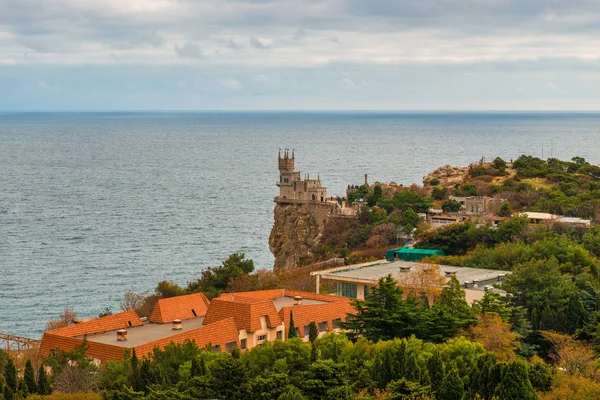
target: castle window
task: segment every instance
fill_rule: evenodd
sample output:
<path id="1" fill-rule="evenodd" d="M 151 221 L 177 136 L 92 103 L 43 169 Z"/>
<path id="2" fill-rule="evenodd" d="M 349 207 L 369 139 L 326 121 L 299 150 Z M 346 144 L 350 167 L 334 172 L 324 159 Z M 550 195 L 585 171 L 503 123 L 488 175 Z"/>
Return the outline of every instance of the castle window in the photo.
<path id="1" fill-rule="evenodd" d="M 313 193 L 312 198 L 312 200 L 315 201 L 316 199 L 316 197 Z"/>

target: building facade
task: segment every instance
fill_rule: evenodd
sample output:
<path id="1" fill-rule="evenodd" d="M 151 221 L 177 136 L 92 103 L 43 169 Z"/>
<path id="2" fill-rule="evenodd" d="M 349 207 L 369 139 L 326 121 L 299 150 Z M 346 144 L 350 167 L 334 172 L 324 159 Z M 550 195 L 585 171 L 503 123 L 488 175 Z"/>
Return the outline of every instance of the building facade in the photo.
<path id="1" fill-rule="evenodd" d="M 279 195 L 275 201 L 284 202 L 325 202 L 327 198 L 327 188 L 323 186 L 319 176 L 316 180 L 310 178 L 308 175 L 301 179 L 301 171 L 295 171 L 295 155 L 293 149 L 290 156 L 289 150 L 285 148 L 283 156 L 279 152 L 278 161 L 280 176 L 279 181 L 276 183 L 280 190 Z"/>
<path id="2" fill-rule="evenodd" d="M 40 347 L 40 355 L 46 357 L 56 354 L 58 350 L 71 351 L 86 340 L 87 346 L 86 354 L 98 364 L 103 364 L 110 360 L 123 360 L 125 349 L 134 349 L 139 357 L 150 356 L 156 347 L 163 348 L 171 343 L 180 344 L 189 340 L 195 342 L 198 347 L 209 348 L 216 352 L 225 352 L 237 347 L 244 351 L 269 341 L 286 339 L 290 326 L 290 319 L 292 315 L 300 337 L 307 341 L 310 322 L 316 322 L 320 336 L 328 332 L 339 331 L 339 322 L 345 322 L 347 316 L 356 313 L 348 298 L 307 292 L 278 289 L 250 292 L 225 294 L 210 301 L 203 294 L 192 294 L 159 300 L 148 318 L 141 318 L 132 310 L 71 325 L 44 333 Z"/>

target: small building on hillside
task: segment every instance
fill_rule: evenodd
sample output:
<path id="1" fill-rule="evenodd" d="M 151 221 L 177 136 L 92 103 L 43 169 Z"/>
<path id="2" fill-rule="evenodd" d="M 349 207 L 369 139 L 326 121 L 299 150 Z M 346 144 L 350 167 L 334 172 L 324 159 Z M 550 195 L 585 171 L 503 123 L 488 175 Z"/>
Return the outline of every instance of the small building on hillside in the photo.
<path id="1" fill-rule="evenodd" d="M 335 281 L 337 285 L 337 295 L 355 299 L 363 300 L 372 288 L 378 285 L 379 279 L 390 275 L 398 281 L 401 287 L 403 282 L 407 282 L 411 274 L 416 274 L 421 263 L 402 261 L 393 261 L 381 260 L 376 262 L 365 263 L 312 272 L 311 275 L 316 276 L 316 283 L 318 292 L 321 279 Z M 495 290 L 493 285 L 501 282 L 504 277 L 511 272 L 506 271 L 439 265 L 439 275 L 448 281 L 455 276 L 466 293 L 467 302 L 471 303 L 482 298 L 485 290 Z"/>
<path id="2" fill-rule="evenodd" d="M 465 221 L 465 216 L 457 215 L 432 215 L 429 220 L 431 225 L 434 229 L 457 223 L 461 223 Z"/>
<path id="3" fill-rule="evenodd" d="M 135 349 L 139 358 L 151 354 L 154 348 L 162 348 L 171 343 L 180 344 L 190 339 L 200 347 L 210 346 L 216 352 L 229 351 L 235 347 L 245 350 L 269 341 L 286 338 L 291 314 L 301 337 L 308 341 L 307 327 L 313 321 L 317 324 L 320 334 L 339 330 L 337 323 L 345 319 L 355 311 L 348 298 L 306 292 L 278 289 L 262 291 L 226 294 L 210 301 L 202 294 L 192 294 L 158 300 L 149 317 L 141 318 L 132 310 L 45 332 L 40 345 L 40 354 L 46 358 L 58 350 L 71 351 L 86 339 L 88 348 L 86 353 L 98 364 L 103 364 L 110 360 L 123 360 L 125 349 Z"/>
<path id="4" fill-rule="evenodd" d="M 484 196 L 468 196 L 464 197 L 456 196 L 449 196 L 449 199 L 457 201 L 461 204 L 461 210 L 469 214 L 474 214 L 478 215 L 483 214 L 494 214 L 498 213 L 502 205 L 507 200 L 500 199 Z"/>
<path id="5" fill-rule="evenodd" d="M 446 255 L 444 251 L 440 249 L 427 249 L 413 248 L 405 246 L 401 248 L 391 249 L 386 252 L 386 260 L 391 261 L 395 260 L 412 261 L 419 261 L 427 257 L 440 256 Z"/>
<path id="6" fill-rule="evenodd" d="M 587 227 L 591 227 L 591 220 L 574 217 L 567 217 L 548 213 L 536 212 L 532 212 L 528 211 L 521 214 L 525 216 L 529 219 L 531 224 L 551 224 L 555 223 L 566 224 L 570 224 L 574 226 Z"/>

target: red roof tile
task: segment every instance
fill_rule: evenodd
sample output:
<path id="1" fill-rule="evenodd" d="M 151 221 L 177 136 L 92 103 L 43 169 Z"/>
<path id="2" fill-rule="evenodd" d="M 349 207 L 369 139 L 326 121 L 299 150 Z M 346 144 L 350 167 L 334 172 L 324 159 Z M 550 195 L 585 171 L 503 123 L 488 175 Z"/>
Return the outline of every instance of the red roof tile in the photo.
<path id="1" fill-rule="evenodd" d="M 141 326 L 143 323 L 134 310 L 130 310 L 116 314 L 83 322 L 52 330 L 47 333 L 67 337 L 83 336 L 83 335 L 108 331 L 134 326 Z"/>
<path id="2" fill-rule="evenodd" d="M 77 345 L 83 343 L 83 339 L 64 336 L 46 332 L 43 336 L 39 351 L 42 356 L 47 357 L 49 356 L 52 350 L 72 351 Z M 125 348 L 118 346 L 107 344 L 88 341 L 86 355 L 93 358 L 98 359 L 103 363 L 105 363 L 110 360 L 123 360 Z"/>
<path id="3" fill-rule="evenodd" d="M 169 298 L 159 299 L 153 309 L 148 319 L 150 322 L 161 323 L 169 323 L 176 319 L 180 319 L 182 320 L 204 316 L 210 303 L 204 294 L 200 293 L 173 297 Z"/>
<path id="4" fill-rule="evenodd" d="M 205 325 L 195 329 L 154 341 L 135 347 L 137 356 L 142 356 L 150 354 L 155 347 L 163 348 L 172 342 L 178 344 L 183 343 L 187 340 L 194 341 L 197 346 L 201 348 L 209 344 L 213 345 L 219 345 L 221 351 L 226 351 L 226 343 L 236 342 L 239 347 L 238 334 L 238 330 L 235 323 L 234 318 L 228 318 L 216 322 L 209 325 Z"/>
<path id="5" fill-rule="evenodd" d="M 208 325 L 220 320 L 233 317 L 238 330 L 244 329 L 249 332 L 257 331 L 262 329 L 260 317 L 267 316 L 267 327 L 275 327 L 281 324 L 281 320 L 272 301 L 268 299 L 246 297 L 236 294 L 229 294 L 212 300 L 205 317 L 204 323 Z"/>
<path id="6" fill-rule="evenodd" d="M 327 322 L 329 332 L 333 330 L 332 320 L 339 319 L 345 322 L 348 314 L 354 314 L 357 312 L 349 300 L 345 302 L 338 302 L 326 304 L 319 304 L 296 306 L 284 307 L 278 312 L 284 323 L 286 335 L 289 329 L 290 312 L 292 312 L 295 326 L 298 328 L 300 336 L 304 338 L 304 331 L 303 327 L 308 325 L 312 322 L 318 323 L 323 322 Z"/>
<path id="7" fill-rule="evenodd" d="M 222 294 L 219 298 L 227 298 L 232 295 L 246 297 L 246 298 L 269 299 L 273 299 L 284 296 L 289 297 L 300 296 L 306 299 L 310 299 L 328 302 L 346 302 L 347 298 L 341 296 L 337 296 L 325 294 L 319 294 L 312 292 L 282 289 L 275 289 L 269 290 L 243 292 L 231 293 Z"/>

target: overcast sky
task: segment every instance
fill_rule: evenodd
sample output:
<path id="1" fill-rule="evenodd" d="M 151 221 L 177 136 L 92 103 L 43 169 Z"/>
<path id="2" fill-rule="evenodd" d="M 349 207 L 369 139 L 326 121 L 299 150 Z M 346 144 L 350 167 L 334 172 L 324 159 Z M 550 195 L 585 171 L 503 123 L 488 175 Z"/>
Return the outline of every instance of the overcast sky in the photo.
<path id="1" fill-rule="evenodd" d="M 517 110 L 559 109 L 600 110 L 600 0 L 151 0 L 0 0 L 0 110 L 32 110 L 131 109 L 159 110 L 298 109 L 306 110 L 373 109 L 414 110 L 492 109 Z"/>

